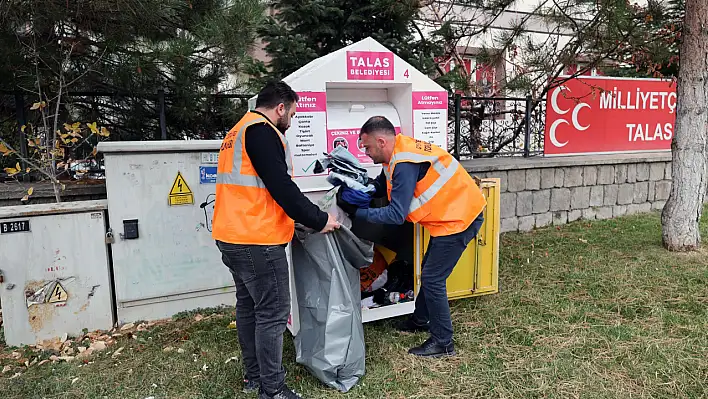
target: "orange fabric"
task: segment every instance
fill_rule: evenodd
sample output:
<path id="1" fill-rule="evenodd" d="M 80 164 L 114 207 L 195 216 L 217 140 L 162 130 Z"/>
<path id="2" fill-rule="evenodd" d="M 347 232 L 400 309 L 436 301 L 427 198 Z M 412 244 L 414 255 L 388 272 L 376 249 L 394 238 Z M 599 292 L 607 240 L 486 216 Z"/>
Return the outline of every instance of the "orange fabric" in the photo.
<path id="1" fill-rule="evenodd" d="M 234 244 L 255 245 L 276 245 L 285 244 L 291 241 L 294 233 L 294 222 L 273 199 L 258 177 L 245 149 L 245 141 L 246 127 L 256 123 L 268 123 L 275 131 L 279 130 L 262 116 L 249 111 L 229 132 L 222 142 L 218 161 L 215 203 L 212 225 L 212 237 L 216 240 Z M 286 153 L 286 158 L 290 156 L 284 136 L 278 132 Z M 291 159 L 286 159 L 288 166 L 292 165 Z"/>
<path id="2" fill-rule="evenodd" d="M 374 259 L 371 265 L 365 268 L 360 268 L 360 289 L 362 292 L 369 288 L 383 272 L 387 269 L 388 265 L 386 259 L 379 249 L 375 247 L 374 252 Z"/>
<path id="3" fill-rule="evenodd" d="M 486 200 L 479 187 L 463 167 L 448 152 L 437 146 L 400 134 L 397 135 L 391 162 L 384 165 L 387 179 L 388 198 L 391 199 L 391 190 L 392 186 L 391 177 L 397 163 L 403 162 L 424 163 L 429 163 L 430 167 L 424 177 L 416 185 L 413 200 L 407 216 L 408 221 L 420 224 L 428 230 L 432 236 L 445 236 L 455 234 L 466 230 L 486 206 Z"/>

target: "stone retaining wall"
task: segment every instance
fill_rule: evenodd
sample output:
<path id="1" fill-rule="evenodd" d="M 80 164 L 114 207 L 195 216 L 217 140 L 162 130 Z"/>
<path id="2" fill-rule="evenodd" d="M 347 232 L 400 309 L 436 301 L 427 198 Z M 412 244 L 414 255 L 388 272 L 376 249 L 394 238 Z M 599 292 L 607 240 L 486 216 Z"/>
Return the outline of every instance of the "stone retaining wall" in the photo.
<path id="1" fill-rule="evenodd" d="M 671 153 L 656 153 L 563 157 L 543 157 L 525 158 L 515 157 L 471 160 L 461 162 L 470 173 L 482 177 L 495 177 L 501 179 L 501 232 L 528 231 L 536 227 L 563 224 L 581 219 L 604 219 L 662 209 L 671 190 Z M 105 185 L 100 184 L 82 185 L 69 184 L 62 196 L 63 201 L 106 199 Z M 0 183 L 0 206 L 21 205 L 20 201 L 29 186 L 17 183 Z M 30 203 L 55 202 L 50 184 L 41 183 L 32 185 L 35 189 Z"/>
<path id="2" fill-rule="evenodd" d="M 563 224 L 581 219 L 604 219 L 662 209 L 669 195 L 671 187 L 671 154 L 657 153 L 589 156 L 559 157 L 477 159 L 462 162 L 470 173 L 482 177 L 495 177 L 501 179 L 501 232 L 528 231 L 536 227 Z"/>

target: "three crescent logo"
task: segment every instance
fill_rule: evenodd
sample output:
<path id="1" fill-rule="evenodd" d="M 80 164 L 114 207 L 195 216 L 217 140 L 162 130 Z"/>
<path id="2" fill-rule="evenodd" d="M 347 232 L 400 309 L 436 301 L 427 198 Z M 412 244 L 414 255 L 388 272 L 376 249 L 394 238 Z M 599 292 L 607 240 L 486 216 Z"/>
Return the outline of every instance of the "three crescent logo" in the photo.
<path id="1" fill-rule="evenodd" d="M 556 136 L 556 131 L 559 126 L 563 124 L 569 125 L 568 120 L 560 118 L 553 122 L 549 130 L 549 139 L 553 145 L 559 148 L 568 144 L 568 141 L 563 142 L 559 142 Z M 585 103 L 579 103 L 572 109 L 571 116 L 571 122 L 574 128 L 578 131 L 586 131 L 591 125 L 583 126 L 578 122 L 578 114 L 584 107 L 591 108 L 589 104 Z M 571 109 L 562 110 L 557 104 L 558 96 L 563 90 L 571 91 L 567 86 L 559 86 L 551 93 L 551 106 L 554 112 L 560 115 L 564 115 L 571 111 Z"/>

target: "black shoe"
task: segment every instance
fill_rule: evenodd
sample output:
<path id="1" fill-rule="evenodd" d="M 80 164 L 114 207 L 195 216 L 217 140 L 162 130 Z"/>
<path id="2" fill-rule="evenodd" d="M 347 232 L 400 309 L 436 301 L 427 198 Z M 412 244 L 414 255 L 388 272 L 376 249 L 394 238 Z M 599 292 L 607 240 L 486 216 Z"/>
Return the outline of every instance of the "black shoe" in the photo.
<path id="1" fill-rule="evenodd" d="M 412 317 L 398 323 L 394 326 L 398 331 L 411 333 L 418 332 L 429 332 L 429 323 L 421 324 L 415 322 Z"/>
<path id="2" fill-rule="evenodd" d="M 248 394 L 255 393 L 259 393 L 260 391 L 260 384 L 258 381 L 254 380 L 249 380 L 248 378 L 244 377 L 243 381 L 244 385 L 242 392 Z M 284 369 L 284 375 L 286 378 L 287 374 L 287 370 Z"/>
<path id="3" fill-rule="evenodd" d="M 278 393 L 272 396 L 269 395 L 262 391 L 260 394 L 259 399 L 303 399 L 301 396 L 291 390 L 287 386 L 283 386 L 285 387 Z"/>
<path id="4" fill-rule="evenodd" d="M 259 391 L 260 383 L 257 381 L 244 378 L 243 381 L 244 385 L 242 391 L 244 393 L 249 394 L 256 393 Z"/>
<path id="5" fill-rule="evenodd" d="M 448 346 L 442 346 L 438 344 L 431 338 L 430 338 L 421 345 L 413 348 L 408 351 L 408 353 L 414 355 L 424 357 L 431 357 L 454 356 L 455 354 L 454 346 L 451 342 Z"/>

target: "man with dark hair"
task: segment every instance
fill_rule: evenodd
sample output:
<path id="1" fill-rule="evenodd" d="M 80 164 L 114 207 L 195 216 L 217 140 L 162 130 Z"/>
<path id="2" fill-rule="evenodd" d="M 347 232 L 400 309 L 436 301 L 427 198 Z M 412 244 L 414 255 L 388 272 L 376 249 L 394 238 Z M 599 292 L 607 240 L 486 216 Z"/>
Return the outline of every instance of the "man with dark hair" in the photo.
<path id="1" fill-rule="evenodd" d="M 296 399 L 301 398 L 285 385 L 285 372 L 282 366 L 283 337 L 290 311 L 289 272 L 285 249 L 293 237 L 295 221 L 324 234 L 340 226 L 334 217 L 322 211 L 304 196 L 292 179 L 292 159 L 285 133 L 296 110 L 297 95 L 285 82 L 274 82 L 266 85 L 259 93 L 254 111 L 249 111 L 231 130 L 223 140 L 219 154 L 212 236 L 222 254 L 222 260 L 232 274 L 236 289 L 236 321 L 244 366 L 246 370 L 244 392 L 254 392 L 260 387 L 260 399 Z"/>
<path id="2" fill-rule="evenodd" d="M 389 205 L 381 208 L 361 208 L 346 202 L 348 188 L 342 187 L 337 203 L 347 213 L 370 223 L 401 225 L 406 221 L 422 225 L 432 235 L 422 263 L 421 286 L 415 304 L 414 315 L 399 326 L 402 331 L 429 331 L 431 336 L 420 346 L 410 349 L 409 353 L 419 356 L 430 357 L 454 355 L 453 331 L 447 295 L 446 282 L 467 246 L 477 234 L 483 222 L 483 210 L 487 203 L 480 189 L 472 178 L 459 163 L 446 151 L 432 144 L 396 133 L 393 124 L 384 116 L 373 116 L 363 125 L 360 132 L 360 140 L 368 155 L 374 162 L 383 166 L 383 171 L 373 184 L 376 188 L 375 197 L 388 196 Z"/>

